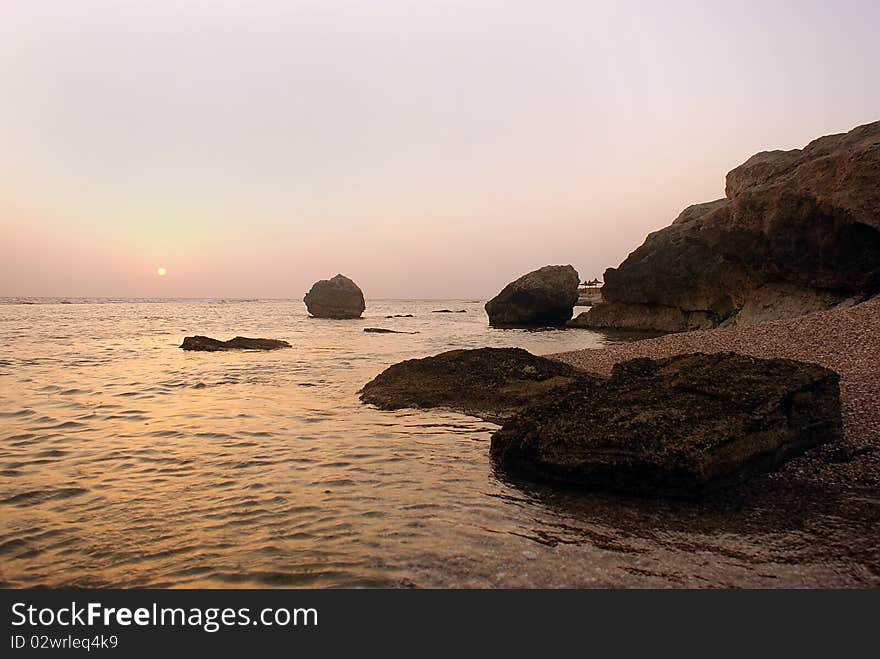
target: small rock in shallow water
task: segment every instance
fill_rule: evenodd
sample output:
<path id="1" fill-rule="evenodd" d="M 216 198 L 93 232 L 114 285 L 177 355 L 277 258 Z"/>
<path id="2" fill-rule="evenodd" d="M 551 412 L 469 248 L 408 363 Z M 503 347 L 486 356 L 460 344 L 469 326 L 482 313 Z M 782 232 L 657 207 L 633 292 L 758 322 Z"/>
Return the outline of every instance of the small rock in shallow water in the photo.
<path id="1" fill-rule="evenodd" d="M 272 339 L 236 337 L 227 341 L 223 341 L 204 336 L 197 336 L 184 337 L 180 348 L 189 351 L 207 351 L 252 350 L 272 350 L 292 347 L 287 341 Z"/>
<path id="2" fill-rule="evenodd" d="M 417 334 L 420 332 L 411 332 L 394 330 L 382 328 L 364 328 L 363 331 L 367 333 L 397 334 Z"/>
<path id="3" fill-rule="evenodd" d="M 419 408 L 446 408 L 480 417 L 489 421 L 500 422 L 529 404 L 557 397 L 560 389 L 582 382 L 600 379 L 561 363 L 533 355 L 520 348 L 483 348 L 471 350 L 454 350 L 428 358 L 407 360 L 389 367 L 365 386 L 360 393 L 361 400 L 384 409 Z"/>

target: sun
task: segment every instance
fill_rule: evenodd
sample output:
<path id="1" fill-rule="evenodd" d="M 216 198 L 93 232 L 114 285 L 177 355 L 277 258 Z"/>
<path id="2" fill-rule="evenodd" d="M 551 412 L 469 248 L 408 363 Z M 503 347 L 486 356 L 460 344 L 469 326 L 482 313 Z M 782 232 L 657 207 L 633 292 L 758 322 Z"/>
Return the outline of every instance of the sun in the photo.
<path id="1" fill-rule="evenodd" d="M 165 277 L 167 273 L 167 269 L 164 267 L 158 267 L 156 273 L 159 277 Z"/>

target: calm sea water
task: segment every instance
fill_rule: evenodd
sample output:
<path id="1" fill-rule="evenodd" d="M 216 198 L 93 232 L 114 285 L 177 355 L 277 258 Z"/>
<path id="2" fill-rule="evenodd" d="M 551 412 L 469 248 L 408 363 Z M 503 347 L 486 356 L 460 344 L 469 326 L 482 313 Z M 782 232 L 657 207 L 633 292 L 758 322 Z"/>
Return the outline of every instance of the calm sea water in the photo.
<path id="1" fill-rule="evenodd" d="M 586 330 L 527 331 L 491 329 L 478 301 L 371 301 L 362 321 L 311 320 L 300 301 L 155 301 L 144 303 L 73 300 L 72 304 L 0 304 L 0 583 L 7 586 L 573 586 L 705 584 L 714 574 L 759 574 L 762 561 L 773 566 L 767 584 L 778 584 L 793 556 L 749 557 L 749 542 L 727 540 L 715 530 L 696 537 L 688 526 L 657 529 L 640 503 L 513 483 L 493 469 L 487 453 L 493 425 L 457 414 L 420 411 L 382 412 L 360 404 L 355 392 L 389 364 L 458 347 L 520 346 L 538 354 L 603 345 L 610 339 Z M 188 333 L 225 338 L 240 335 L 287 339 L 293 349 L 263 353 L 188 353 L 177 348 Z M 797 584 L 822 583 L 826 575 L 795 564 Z M 370 326 L 420 332 L 412 335 L 363 333 Z M 431 313 L 443 307 L 468 313 Z M 415 317 L 386 319 L 387 315 L 412 313 Z"/>

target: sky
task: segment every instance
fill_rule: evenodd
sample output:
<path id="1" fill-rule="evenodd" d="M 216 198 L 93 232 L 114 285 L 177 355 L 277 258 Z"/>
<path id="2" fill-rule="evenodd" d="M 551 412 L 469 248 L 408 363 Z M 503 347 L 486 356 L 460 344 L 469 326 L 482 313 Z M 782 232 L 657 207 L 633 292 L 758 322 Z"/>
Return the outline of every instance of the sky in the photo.
<path id="1" fill-rule="evenodd" d="M 509 281 L 541 265 L 572 263 L 587 280 L 620 263 L 650 232 L 669 224 L 686 205 L 723 197 L 725 173 L 759 150 L 800 148 L 812 139 L 880 119 L 880 2 L 666 1 L 649 2 L 318 0 L 0 0 L 0 296 L 300 297 L 314 281 L 342 272 L 360 284 L 368 298 L 487 298 Z"/>

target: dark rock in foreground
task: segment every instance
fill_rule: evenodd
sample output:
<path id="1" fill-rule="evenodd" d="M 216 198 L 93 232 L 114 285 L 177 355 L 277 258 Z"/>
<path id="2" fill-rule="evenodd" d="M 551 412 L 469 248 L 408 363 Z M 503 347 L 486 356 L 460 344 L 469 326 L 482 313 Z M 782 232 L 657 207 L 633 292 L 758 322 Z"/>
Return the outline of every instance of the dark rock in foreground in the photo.
<path id="1" fill-rule="evenodd" d="M 561 397 L 530 407 L 508 421 L 492 436 L 491 455 L 504 468 L 526 478 L 643 495 L 697 496 L 714 487 L 739 482 L 754 474 L 773 469 L 815 445 L 839 439 L 842 427 L 837 373 L 817 365 L 781 359 L 764 360 L 731 353 L 707 355 L 699 353 L 660 360 L 638 359 L 615 365 L 611 379 L 564 391 Z"/>
<path id="2" fill-rule="evenodd" d="M 287 341 L 273 339 L 236 337 L 227 341 L 223 341 L 204 336 L 185 337 L 180 347 L 184 350 L 193 351 L 207 351 L 252 350 L 272 350 L 292 347 Z"/>
<path id="3" fill-rule="evenodd" d="M 368 328 L 364 328 L 362 332 L 369 333 L 396 334 L 417 334 L 420 333 L 416 331 L 412 332 L 394 330 L 382 328 L 374 328 L 370 327 Z"/>
<path id="4" fill-rule="evenodd" d="M 489 318 L 489 324 L 494 327 L 542 327 L 563 326 L 572 317 L 573 309 L 578 300 L 578 288 L 580 281 L 577 271 L 570 265 L 562 266 L 554 265 L 540 268 L 521 277 L 507 285 L 497 296 L 486 303 L 485 309 Z"/>
<path id="5" fill-rule="evenodd" d="M 669 332 L 711 328 L 723 324 L 748 324 L 796 316 L 858 302 L 880 292 L 880 121 L 840 134 L 821 137 L 800 150 L 761 152 L 727 174 L 726 198 L 689 207 L 669 226 L 653 233 L 618 267 L 605 271 L 602 302 L 572 321 L 574 326 L 657 330 Z"/>
<path id="6" fill-rule="evenodd" d="M 317 318 L 342 319 L 350 319 L 359 318 L 365 309 L 365 301 L 363 292 L 350 278 L 338 274 L 329 280 L 321 280 L 315 283 L 304 297 L 304 302 L 310 315 Z"/>
<path id="7" fill-rule="evenodd" d="M 598 379 L 559 362 L 535 356 L 520 348 L 482 348 L 471 350 L 453 350 L 429 358 L 408 360 L 391 366 L 366 385 L 360 393 L 361 400 L 384 409 L 421 408 L 444 408 L 480 417 L 491 422 L 500 422 L 532 403 L 556 398 L 560 390 L 582 381 L 588 382 Z"/>

